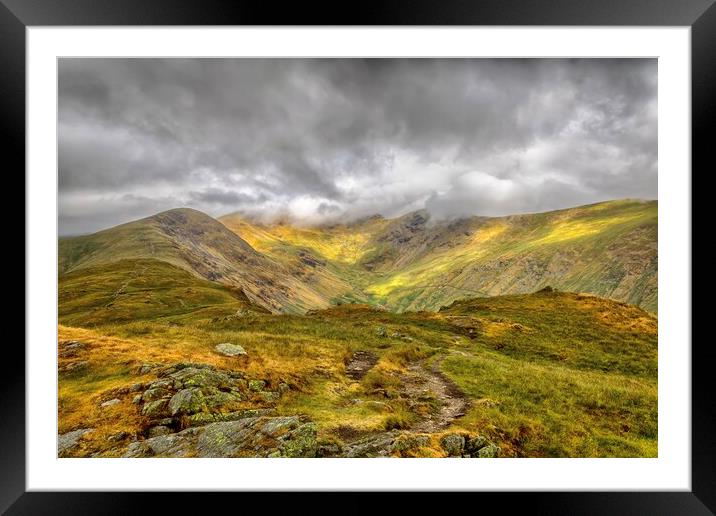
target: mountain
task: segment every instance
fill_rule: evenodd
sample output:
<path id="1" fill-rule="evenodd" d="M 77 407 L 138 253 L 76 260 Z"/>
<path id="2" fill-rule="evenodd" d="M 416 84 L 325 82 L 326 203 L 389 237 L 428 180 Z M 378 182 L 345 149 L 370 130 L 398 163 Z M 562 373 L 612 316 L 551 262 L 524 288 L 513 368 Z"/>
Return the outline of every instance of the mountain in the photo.
<path id="1" fill-rule="evenodd" d="M 657 292 L 657 202 L 616 201 L 539 214 L 434 221 L 424 210 L 393 219 L 376 216 L 345 224 L 305 228 L 286 223 L 261 224 L 233 215 L 216 220 L 196 210 L 176 209 L 86 236 L 60 239 L 58 269 L 58 456 L 83 457 L 655 457 L 658 453 L 658 318 L 636 304 L 655 312 Z"/>
<path id="2" fill-rule="evenodd" d="M 196 277 L 238 288 L 253 303 L 275 312 L 299 312 L 328 305 L 328 301 L 299 278 L 294 277 L 283 265 L 253 249 L 245 240 L 208 215 L 192 209 L 175 209 L 89 235 L 60 239 L 58 264 L 60 277 L 80 271 L 90 272 L 101 266 L 122 261 L 151 260 L 165 262 L 189 272 Z M 137 270 L 140 275 L 143 265 L 137 264 Z"/>
<path id="3" fill-rule="evenodd" d="M 238 289 L 253 303 L 274 312 L 300 313 L 342 303 L 367 303 L 395 311 L 436 310 L 458 299 L 533 292 L 547 286 L 566 291 L 589 293 L 639 306 L 653 313 L 657 313 L 657 270 L 658 202 L 621 200 L 543 213 L 496 217 L 472 217 L 449 220 L 433 220 L 426 211 L 417 211 L 391 220 L 376 215 L 347 224 L 305 227 L 285 223 L 261 224 L 234 214 L 215 219 L 193 209 L 175 209 L 86 236 L 59 239 L 59 276 L 124 260 L 155 260 L 171 264 L 200 278 Z"/>
<path id="4" fill-rule="evenodd" d="M 532 292 L 548 285 L 561 290 L 590 293 L 636 305 L 657 313 L 657 201 L 618 200 L 551 212 L 501 217 L 472 217 L 453 220 L 432 220 L 426 211 L 417 211 L 395 219 L 372 217 L 354 223 L 321 227 L 296 227 L 285 223 L 269 224 L 251 223 L 237 214 L 220 217 L 220 221 L 258 250 L 283 263 L 298 275 L 306 271 L 322 277 L 319 283 L 327 286 L 341 284 L 341 289 L 331 301 L 351 300 L 380 305 L 393 310 L 436 310 L 458 299 Z"/>

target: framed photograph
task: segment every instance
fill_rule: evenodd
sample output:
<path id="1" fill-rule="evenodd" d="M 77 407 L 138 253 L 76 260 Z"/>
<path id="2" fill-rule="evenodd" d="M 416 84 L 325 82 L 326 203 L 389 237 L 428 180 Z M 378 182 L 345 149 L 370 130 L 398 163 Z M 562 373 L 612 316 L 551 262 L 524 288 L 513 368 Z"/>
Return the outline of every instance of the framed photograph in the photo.
<path id="1" fill-rule="evenodd" d="M 2 506 L 12 515 L 47 511 L 127 513 L 143 491 L 313 491 L 460 491 L 501 496 L 549 513 L 714 513 L 713 408 L 707 397 L 711 350 L 691 340 L 691 169 L 706 166 L 708 126 L 713 126 L 716 9 L 709 0 L 643 5 L 637 2 L 485 2 L 475 6 L 386 3 L 348 19 L 314 8 L 274 12 L 246 2 L 229 7 L 188 2 L 65 3 L 5 1 L 0 8 L 3 41 L 2 116 L 8 147 L 26 173 L 26 346 L 4 389 Z M 170 501 L 186 511 L 185 496 Z"/>

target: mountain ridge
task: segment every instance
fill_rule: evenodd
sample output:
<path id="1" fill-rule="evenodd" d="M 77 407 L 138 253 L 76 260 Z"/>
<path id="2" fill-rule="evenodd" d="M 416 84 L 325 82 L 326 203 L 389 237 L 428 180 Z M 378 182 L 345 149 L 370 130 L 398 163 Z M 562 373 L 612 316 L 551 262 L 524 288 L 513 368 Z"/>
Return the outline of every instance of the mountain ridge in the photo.
<path id="1" fill-rule="evenodd" d="M 657 201 L 623 199 L 546 212 L 495 217 L 475 216 L 444 220 L 431 218 L 426 210 L 418 210 L 390 220 L 377 214 L 350 223 L 315 226 L 295 226 L 283 221 L 275 223 L 255 223 L 235 213 L 215 218 L 190 208 L 177 208 L 85 236 L 60 238 L 58 271 L 59 275 L 124 259 L 158 259 L 187 270 L 198 277 L 241 289 L 252 302 L 274 312 L 303 312 L 345 302 L 366 303 L 396 311 L 436 310 L 461 298 L 528 293 L 549 285 L 567 291 L 590 293 L 636 305 L 657 313 Z"/>
<path id="2" fill-rule="evenodd" d="M 398 310 L 435 309 L 467 295 L 494 295 L 531 292 L 548 285 L 567 290 L 582 291 L 636 304 L 657 313 L 657 201 L 623 199 L 540 213 L 491 217 L 477 216 L 444 220 L 431 220 L 427 211 L 419 210 L 393 219 L 369 218 L 357 228 L 350 224 L 325 227 L 298 227 L 253 223 L 235 214 L 223 216 L 218 219 L 262 252 L 281 260 L 290 249 L 308 249 L 330 262 L 346 264 L 368 277 L 354 283 L 356 299 L 375 303 Z"/>

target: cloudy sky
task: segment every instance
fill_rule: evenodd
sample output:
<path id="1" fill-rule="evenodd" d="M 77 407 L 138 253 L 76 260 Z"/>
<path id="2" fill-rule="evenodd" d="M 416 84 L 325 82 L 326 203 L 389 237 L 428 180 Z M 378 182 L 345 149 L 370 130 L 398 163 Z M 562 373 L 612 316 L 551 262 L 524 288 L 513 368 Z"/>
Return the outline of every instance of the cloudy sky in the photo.
<path id="1" fill-rule="evenodd" d="M 426 59 L 62 59 L 59 63 L 59 229 L 61 235 L 86 233 L 176 207 L 190 206 L 215 216 L 238 211 L 260 219 L 282 217 L 309 224 L 347 220 L 377 213 L 390 217 L 426 207 L 435 217 L 508 214 L 549 210 L 617 198 L 657 198 L 657 60 Z"/>

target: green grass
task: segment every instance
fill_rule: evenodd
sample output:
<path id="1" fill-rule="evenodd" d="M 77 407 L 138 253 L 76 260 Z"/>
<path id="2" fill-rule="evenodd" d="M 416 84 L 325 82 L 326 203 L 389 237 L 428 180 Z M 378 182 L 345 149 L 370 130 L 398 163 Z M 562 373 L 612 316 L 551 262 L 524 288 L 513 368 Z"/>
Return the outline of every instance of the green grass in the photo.
<path id="1" fill-rule="evenodd" d="M 98 401 L 108 390 L 146 380 L 132 372 L 142 363 L 167 364 L 190 361 L 230 368 L 239 367 L 251 378 L 264 378 L 273 386 L 283 381 L 293 387 L 276 408 L 283 414 L 303 414 L 317 422 L 321 438 L 329 441 L 408 425 L 422 416 L 436 400 L 417 402 L 399 396 L 401 377 L 411 364 L 441 360 L 441 369 L 472 401 L 466 416 L 453 422 L 454 429 L 487 435 L 502 447 L 506 456 L 628 456 L 651 457 L 657 454 L 657 319 L 639 308 L 591 296 L 552 292 L 459 301 L 439 312 L 392 313 L 362 305 L 344 304 L 307 315 L 273 315 L 249 305 L 241 295 L 219 285 L 199 279 L 176 266 L 153 260 L 122 260 L 110 266 L 84 268 L 60 277 L 60 340 L 77 339 L 90 345 L 81 358 L 89 363 L 81 372 L 60 375 L 60 431 L 87 425 L 101 426 L 103 440 L 110 431 L 135 431 L 143 424 L 135 406 L 125 402 L 107 411 L 98 408 Z M 345 376 L 345 363 L 352 353 L 359 350 L 375 353 L 379 363 L 357 383 Z M 249 353 L 248 361 L 240 363 L 216 353 L 213 347 L 220 342 L 240 343 Z M 110 445 L 103 441 L 92 444 L 100 454 Z"/>
<path id="2" fill-rule="evenodd" d="M 506 357 L 497 353 L 480 352 L 472 356 L 451 357 L 442 364 L 446 373 L 473 400 L 473 405 L 466 417 L 456 422 L 455 426 L 469 429 L 496 439 L 513 455 L 528 457 L 655 457 L 657 453 L 657 389 L 655 380 L 622 375 L 581 371 L 546 363 L 535 363 Z"/>
<path id="3" fill-rule="evenodd" d="M 146 260 L 121 260 L 114 263 L 80 269 L 61 276 L 59 280 L 59 319 L 62 324 L 74 326 L 90 326 L 118 322 L 134 323 L 145 320 L 170 319 L 175 316 L 199 312 L 203 309 L 210 309 L 212 314 L 228 315 L 240 309 L 265 311 L 250 304 L 242 293 L 209 281 L 199 279 L 183 269 L 162 261 Z"/>

